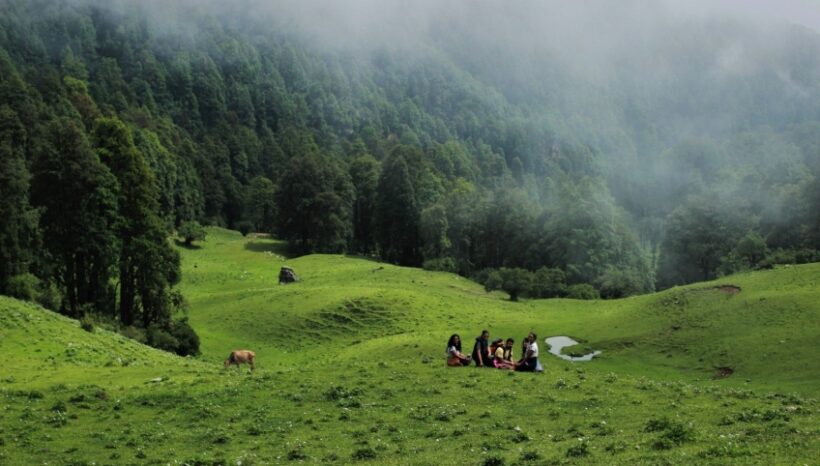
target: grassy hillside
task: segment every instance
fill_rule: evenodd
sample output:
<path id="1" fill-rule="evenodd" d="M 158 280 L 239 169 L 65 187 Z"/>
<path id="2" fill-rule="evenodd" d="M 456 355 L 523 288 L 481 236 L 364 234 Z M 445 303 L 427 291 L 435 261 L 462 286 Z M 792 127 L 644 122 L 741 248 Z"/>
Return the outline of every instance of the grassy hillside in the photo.
<path id="1" fill-rule="evenodd" d="M 486 294 L 480 285 L 453 275 L 399 267 L 369 260 L 330 255 L 313 255 L 287 260 L 282 243 L 264 238 L 244 238 L 236 233 L 212 228 L 208 241 L 197 248 L 183 251 L 184 291 L 192 303 L 191 323 L 201 332 L 206 359 L 223 359 L 230 349 L 247 346 L 257 349 L 262 363 L 268 366 L 315 359 L 317 354 L 328 360 L 360 351 L 350 343 L 403 333 L 412 340 L 418 357 L 440 358 L 448 335 L 456 332 L 469 341 L 487 327 L 494 336 L 520 339 L 533 329 L 543 338 L 552 335 L 568 335 L 604 352 L 594 365 L 604 370 L 711 383 L 718 367 L 732 367 L 733 375 L 717 384 L 804 392 L 816 396 L 820 391 L 820 362 L 814 349 L 820 330 L 820 263 L 733 276 L 717 281 L 673 289 L 661 293 L 614 301 L 536 300 L 519 303 L 509 302 L 503 293 Z M 279 286 L 276 279 L 281 265 L 291 265 L 303 280 L 296 285 Z M 386 346 L 377 350 L 390 351 L 391 340 L 385 338 Z"/>
<path id="2" fill-rule="evenodd" d="M 396 267 L 364 259 L 318 255 L 286 260 L 279 242 L 212 228 L 201 247 L 183 250 L 184 291 L 191 301 L 190 320 L 203 339 L 203 356 L 196 360 L 179 358 L 147 348 L 104 331 L 83 332 L 78 323 L 25 303 L 0 297 L 0 350 L 5 356 L 0 375 L 0 464 L 285 464 L 289 463 L 442 464 L 812 464 L 820 454 L 817 396 L 820 383 L 816 351 L 820 266 L 812 265 L 755 273 L 620 301 L 584 302 L 553 300 L 513 303 L 457 276 Z M 443 366 L 443 346 L 450 333 L 460 333 L 468 343 L 485 326 L 495 336 L 520 338 L 533 328 L 540 336 L 567 335 L 605 353 L 589 363 L 571 363 L 545 354 L 545 374 L 524 374 L 471 368 L 449 369 Z M 242 347 L 256 350 L 260 366 L 254 374 L 219 367 L 229 350 Z M 286 262 L 303 278 L 299 284 L 277 285 L 278 268 Z M 730 377 L 714 378 L 722 366 L 733 369 Z"/>

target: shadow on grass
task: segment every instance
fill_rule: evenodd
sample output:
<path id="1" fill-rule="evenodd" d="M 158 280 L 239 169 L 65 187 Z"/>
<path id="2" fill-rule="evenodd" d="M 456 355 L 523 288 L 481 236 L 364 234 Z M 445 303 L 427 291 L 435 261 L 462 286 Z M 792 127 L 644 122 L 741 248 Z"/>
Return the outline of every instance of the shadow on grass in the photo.
<path id="1" fill-rule="evenodd" d="M 185 243 L 184 241 L 178 239 L 174 239 L 176 246 L 190 250 L 197 250 L 202 249 L 202 247 L 198 245 Z"/>
<path id="2" fill-rule="evenodd" d="M 290 250 L 286 242 L 278 241 L 267 239 L 258 240 L 256 239 L 252 239 L 243 245 L 245 249 L 254 252 L 259 252 L 263 253 L 267 252 L 281 256 L 287 259 L 291 259 L 299 256 L 299 255 Z"/>
<path id="3" fill-rule="evenodd" d="M 382 259 L 376 256 L 368 255 L 363 255 L 352 253 L 346 253 L 344 257 L 355 259 L 363 260 L 380 264 L 396 265 Z"/>

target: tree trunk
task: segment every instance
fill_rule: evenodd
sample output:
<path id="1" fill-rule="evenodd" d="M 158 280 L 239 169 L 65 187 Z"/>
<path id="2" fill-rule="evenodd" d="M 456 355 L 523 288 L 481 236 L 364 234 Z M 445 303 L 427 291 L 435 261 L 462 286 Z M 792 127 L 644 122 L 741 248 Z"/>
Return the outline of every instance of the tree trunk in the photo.
<path id="1" fill-rule="evenodd" d="M 76 266 L 74 262 L 73 254 L 68 253 L 65 262 L 66 267 L 65 276 L 65 281 L 67 298 L 69 305 L 69 315 L 76 316 L 78 305 L 77 300 L 76 279 L 75 270 Z"/>
<path id="2" fill-rule="evenodd" d="M 134 324 L 134 312 L 135 290 L 130 268 L 128 264 L 128 258 L 123 258 L 124 263 L 120 267 L 120 320 L 123 326 L 129 326 Z"/>

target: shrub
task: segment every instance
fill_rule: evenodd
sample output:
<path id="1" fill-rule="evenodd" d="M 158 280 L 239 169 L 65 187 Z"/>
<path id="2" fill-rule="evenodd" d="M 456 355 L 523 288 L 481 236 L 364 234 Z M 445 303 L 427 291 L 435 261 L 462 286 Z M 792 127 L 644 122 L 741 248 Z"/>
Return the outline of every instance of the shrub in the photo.
<path id="1" fill-rule="evenodd" d="M 144 344 L 148 343 L 147 335 L 144 329 L 139 328 L 132 326 L 128 326 L 120 329 L 119 333 L 126 337 Z"/>
<path id="2" fill-rule="evenodd" d="M 170 352 L 176 352 L 176 350 L 179 345 L 179 341 L 167 330 L 157 325 L 150 325 L 147 331 L 148 344 L 153 347 L 159 349 Z"/>
<path id="3" fill-rule="evenodd" d="M 532 290 L 533 282 L 533 273 L 527 270 L 520 268 L 503 268 L 499 270 L 502 281 L 501 288 L 510 295 L 510 301 L 518 301 L 519 295 L 524 294 L 528 294 Z"/>
<path id="4" fill-rule="evenodd" d="M 778 248 L 778 249 L 770 253 L 767 258 L 760 262 L 768 264 L 800 264 L 820 261 L 820 252 L 812 249 L 784 249 Z"/>
<path id="5" fill-rule="evenodd" d="M 493 269 L 482 269 L 472 273 L 470 276 L 470 279 L 482 285 L 486 282 L 487 276 Z"/>
<path id="6" fill-rule="evenodd" d="M 501 289 L 503 282 L 501 275 L 498 270 L 492 270 L 487 273 L 484 283 L 484 287 L 487 292 L 495 291 L 496 290 Z"/>
<path id="7" fill-rule="evenodd" d="M 241 236 L 246 236 L 254 230 L 254 227 L 252 223 L 248 221 L 241 221 L 236 223 L 236 229 L 243 235 Z"/>
<path id="8" fill-rule="evenodd" d="M 95 328 L 94 323 L 92 319 L 89 314 L 84 314 L 80 320 L 80 327 L 84 330 L 90 333 L 93 333 Z"/>
<path id="9" fill-rule="evenodd" d="M 567 295 L 566 274 L 562 269 L 543 267 L 536 271 L 534 275 L 533 292 L 534 296 L 545 298 L 562 297 Z"/>
<path id="10" fill-rule="evenodd" d="M 195 356 L 199 354 L 200 344 L 200 340 L 198 336 L 187 320 L 187 318 L 184 318 L 177 321 L 172 325 L 170 333 L 178 342 L 175 352 L 181 356 Z"/>
<path id="11" fill-rule="evenodd" d="M 733 251 L 734 255 L 741 259 L 747 267 L 754 267 L 764 259 L 768 253 L 768 248 L 765 240 L 761 235 L 756 232 L 749 232 L 746 236 L 741 239 L 736 245 Z"/>
<path id="12" fill-rule="evenodd" d="M 199 240 L 200 241 L 206 239 L 206 231 L 197 221 L 189 221 L 182 224 L 178 229 L 178 233 L 183 239 L 185 244 L 189 246 L 195 241 Z"/>
<path id="13" fill-rule="evenodd" d="M 755 232 L 750 232 L 740 239 L 732 250 L 725 256 L 721 260 L 721 264 L 718 270 L 720 275 L 726 275 L 737 272 L 760 268 L 771 268 L 771 263 L 767 258 L 769 251 L 765 239 L 759 234 Z M 796 256 L 791 259 L 796 262 Z"/>
<path id="14" fill-rule="evenodd" d="M 186 318 L 184 318 L 165 325 L 152 324 L 146 331 L 135 327 L 126 327 L 119 332 L 128 337 L 144 343 L 155 348 L 174 353 L 181 356 L 195 355 L 199 354 L 200 341 L 198 336 L 188 322 Z"/>
<path id="15" fill-rule="evenodd" d="M 458 268 L 456 263 L 454 259 L 450 257 L 443 257 L 441 258 L 437 258 L 425 260 L 422 266 L 425 270 L 438 271 L 449 272 L 453 273 L 457 272 Z"/>
<path id="16" fill-rule="evenodd" d="M 46 308 L 54 311 L 58 311 L 62 305 L 63 296 L 62 293 L 56 284 L 52 282 L 41 282 L 40 291 L 36 299 L 39 304 Z"/>
<path id="17" fill-rule="evenodd" d="M 590 300 L 599 299 L 600 296 L 597 290 L 592 286 L 588 284 L 577 284 L 575 285 L 571 285 L 568 289 L 567 297 L 573 299 Z"/>
<path id="18" fill-rule="evenodd" d="M 639 294 L 644 291 L 642 280 L 638 273 L 631 269 L 623 270 L 611 268 L 600 277 L 598 281 L 601 297 L 605 299 L 617 299 Z"/>
<path id="19" fill-rule="evenodd" d="M 53 282 L 43 281 L 31 273 L 26 273 L 10 277 L 7 286 L 7 295 L 23 300 L 36 302 L 48 309 L 58 311 L 62 305 L 63 296 L 59 288 Z"/>
<path id="20" fill-rule="evenodd" d="M 15 298 L 28 301 L 33 301 L 39 296 L 38 289 L 40 285 L 40 280 L 34 275 L 30 273 L 15 275 L 9 278 L 7 286 L 8 295 Z"/>

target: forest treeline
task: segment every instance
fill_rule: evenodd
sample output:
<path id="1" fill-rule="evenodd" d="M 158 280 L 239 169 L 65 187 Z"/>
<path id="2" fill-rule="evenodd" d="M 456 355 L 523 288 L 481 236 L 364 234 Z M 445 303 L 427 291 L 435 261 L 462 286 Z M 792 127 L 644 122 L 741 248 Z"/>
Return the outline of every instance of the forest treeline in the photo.
<path id="1" fill-rule="evenodd" d="M 149 10 L 134 1 L 3 0 L 0 21 L 0 292 L 36 299 L 67 314 L 108 316 L 142 340 L 186 354 L 195 338 L 184 320 L 173 319 L 186 304 L 174 286 L 180 280 L 179 257 L 170 241 L 181 226 L 193 222 L 268 233 L 287 240 L 296 253 L 327 252 L 376 256 L 393 263 L 455 272 L 478 279 L 489 289 L 506 289 L 512 297 L 622 297 L 772 264 L 815 261 L 820 257 L 820 52 L 820 37 L 806 30 L 791 33 L 777 65 L 801 91 L 796 98 L 769 69 L 702 82 L 703 67 L 711 58 L 711 48 L 695 40 L 676 77 L 691 85 L 677 87 L 658 79 L 644 89 L 628 65 L 620 76 L 627 84 L 613 90 L 579 79 L 556 62 L 543 65 L 554 79 L 505 79 L 497 75 L 511 57 L 498 53 L 478 61 L 469 33 L 439 32 L 440 48 L 421 52 L 386 46 L 365 52 L 323 47 L 279 23 L 175 2 Z M 682 124 L 718 118 L 722 125 Z M 743 41 L 749 31 L 737 30 L 732 40 Z M 687 126 L 691 131 L 676 133 L 673 125 Z"/>

